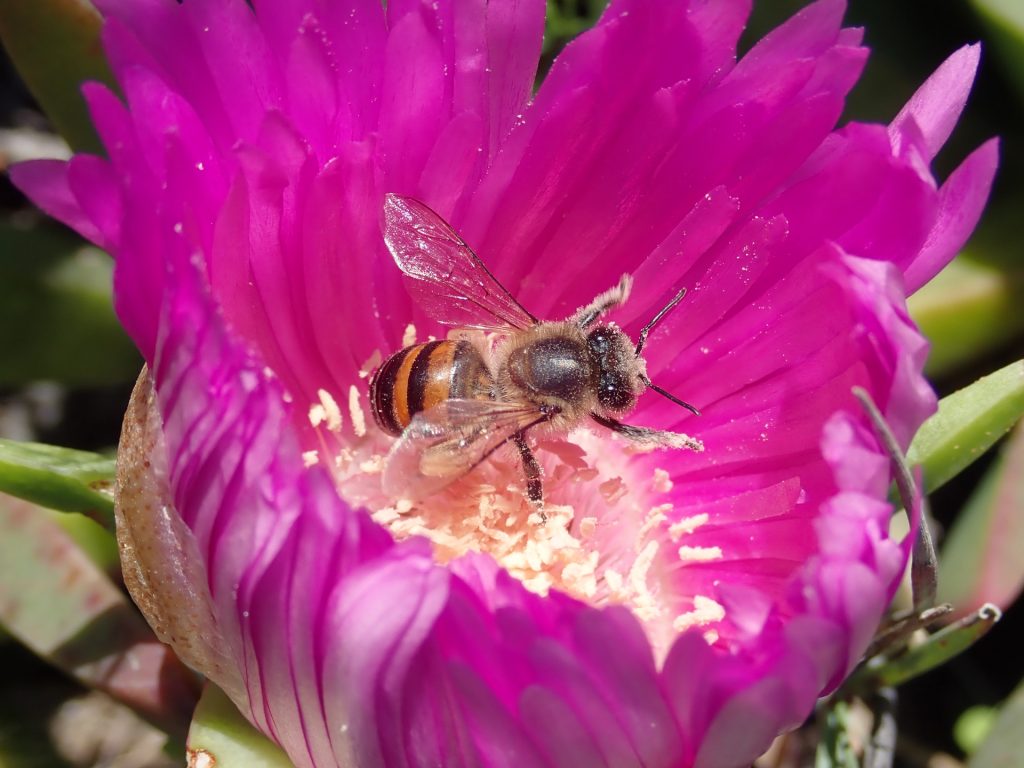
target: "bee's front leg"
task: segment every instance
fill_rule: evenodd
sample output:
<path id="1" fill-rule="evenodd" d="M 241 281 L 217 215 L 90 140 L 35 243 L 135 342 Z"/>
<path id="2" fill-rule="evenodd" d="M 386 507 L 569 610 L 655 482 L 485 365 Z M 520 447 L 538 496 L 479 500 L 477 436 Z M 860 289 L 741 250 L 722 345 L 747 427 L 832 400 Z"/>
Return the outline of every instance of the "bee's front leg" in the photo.
<path id="1" fill-rule="evenodd" d="M 521 455 L 524 470 L 527 480 L 527 498 L 537 509 L 541 516 L 543 522 L 546 522 L 546 517 L 543 511 L 544 504 L 543 499 L 542 468 L 527 443 L 523 432 L 518 432 L 512 438 Z"/>

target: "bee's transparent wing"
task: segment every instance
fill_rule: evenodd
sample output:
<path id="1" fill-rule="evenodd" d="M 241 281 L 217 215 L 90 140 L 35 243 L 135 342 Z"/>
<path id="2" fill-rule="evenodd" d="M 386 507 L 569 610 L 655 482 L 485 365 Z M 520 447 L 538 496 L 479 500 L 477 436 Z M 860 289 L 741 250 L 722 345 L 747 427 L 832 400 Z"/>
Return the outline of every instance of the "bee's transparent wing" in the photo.
<path id="1" fill-rule="evenodd" d="M 419 305 L 435 320 L 445 325 L 490 330 L 513 328 L 524 329 L 536 323 L 537 319 L 519 304 L 497 280 L 453 228 L 425 204 L 413 198 L 389 194 L 385 196 L 383 233 L 385 241 L 397 265 L 410 280 L 410 290 Z"/>
<path id="2" fill-rule="evenodd" d="M 547 419 L 533 406 L 490 401 L 453 399 L 444 401 L 426 411 L 417 414 L 386 456 L 381 487 L 390 496 L 419 499 L 438 491 L 474 468 L 518 432 Z"/>

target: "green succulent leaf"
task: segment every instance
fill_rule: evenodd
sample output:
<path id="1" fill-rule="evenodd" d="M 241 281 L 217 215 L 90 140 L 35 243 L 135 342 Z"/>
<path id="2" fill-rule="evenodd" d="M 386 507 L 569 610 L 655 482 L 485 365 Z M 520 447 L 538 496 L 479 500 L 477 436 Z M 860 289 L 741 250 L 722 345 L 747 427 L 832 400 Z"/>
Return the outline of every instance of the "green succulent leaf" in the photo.
<path id="1" fill-rule="evenodd" d="M 923 641 L 892 657 L 876 656 L 856 670 L 845 685 L 848 689 L 870 693 L 885 688 L 896 687 L 920 676 L 946 663 L 966 650 L 989 632 L 1002 616 L 997 606 L 985 605 L 972 614 L 929 636 Z"/>
<path id="2" fill-rule="evenodd" d="M 124 593 L 77 544 L 60 523 L 60 515 L 0 493 L 0 624 L 16 639 L 46 661 L 74 677 L 85 686 L 102 691 L 168 733 L 183 738 L 198 692 L 193 676 L 155 636 Z"/>
<path id="3" fill-rule="evenodd" d="M 1024 313 L 1018 311 L 1024 299 L 1024 271 L 977 260 L 961 255 L 907 301 L 910 312 L 932 345 L 925 372 L 933 376 L 942 375 L 1003 346 L 1024 331 Z"/>
<path id="4" fill-rule="evenodd" d="M 909 464 L 922 466 L 925 491 L 930 492 L 940 487 L 970 465 L 1000 438 L 1008 432 L 1024 413 L 1024 361 L 1017 361 L 942 399 L 937 412 L 919 430 L 908 452 Z"/>
<path id="5" fill-rule="evenodd" d="M 195 712 L 188 736 L 189 764 L 204 765 L 214 765 L 220 768 L 292 768 L 292 764 L 283 751 L 279 747 L 258 731 L 240 714 L 235 706 L 221 690 L 207 683 Z M 213 760 L 202 761 L 204 756 Z"/>
<path id="6" fill-rule="evenodd" d="M 58 131 L 75 150 L 100 153 L 101 147 L 79 90 L 81 83 L 90 79 L 113 84 L 113 78 L 102 51 L 99 38 L 102 19 L 89 0 L 0 0 L 0 39 L 22 78 Z"/>
<path id="7" fill-rule="evenodd" d="M 1024 765 L 1024 730 L 1020 727 L 1024 719 L 1024 683 L 1021 683 L 1002 706 L 984 741 L 972 756 L 968 763 L 968 768 L 1009 768 Z"/>
<path id="8" fill-rule="evenodd" d="M 67 512 L 79 512 L 112 529 L 114 503 L 111 491 L 115 474 L 115 459 L 98 454 L 36 443 L 19 442 L 0 439 L 0 491 L 51 509 Z"/>
<path id="9" fill-rule="evenodd" d="M 0 223 L 0 350 L 0 386 L 19 386 L 31 381 L 46 379 L 73 385 L 105 385 L 133 381 L 141 365 L 138 353 L 120 326 L 112 308 L 112 260 L 104 253 L 53 227 L 24 227 Z"/>
<path id="10" fill-rule="evenodd" d="M 1011 604 L 1024 586 L 1024 462 L 1024 428 L 1018 427 L 1000 452 L 997 462 L 990 469 L 956 520 L 943 545 L 940 560 L 943 577 L 940 584 L 940 600 L 953 604 L 959 613 L 983 602 L 990 602 L 1005 608 Z"/>

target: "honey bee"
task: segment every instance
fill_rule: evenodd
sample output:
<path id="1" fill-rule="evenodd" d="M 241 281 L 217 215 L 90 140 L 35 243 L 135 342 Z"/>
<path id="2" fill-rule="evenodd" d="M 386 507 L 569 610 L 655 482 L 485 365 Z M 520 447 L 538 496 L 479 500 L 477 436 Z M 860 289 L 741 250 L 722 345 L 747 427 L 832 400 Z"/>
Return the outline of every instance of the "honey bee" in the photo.
<path id="1" fill-rule="evenodd" d="M 518 449 L 525 474 L 527 499 L 543 510 L 542 470 L 527 441 L 526 432 L 566 433 L 589 419 L 642 445 L 703 450 L 701 442 L 685 435 L 624 424 L 617 419 L 629 412 L 646 389 L 651 389 L 699 416 L 698 409 L 651 383 L 641 354 L 651 329 L 684 298 L 684 288 L 641 330 L 635 345 L 616 325 L 598 322 L 603 315 L 627 300 L 633 280 L 628 275 L 564 321 L 541 321 L 518 303 L 451 226 L 421 201 L 389 193 L 383 208 L 383 234 L 387 246 L 419 304 L 442 324 L 495 334 L 498 343 L 487 343 L 482 333 L 455 332 L 446 339 L 411 345 L 392 355 L 377 369 L 370 382 L 370 400 L 375 421 L 384 432 L 399 438 L 385 458 L 382 487 L 391 495 L 421 498 L 441 489 L 479 465 L 504 444 L 511 443 Z"/>

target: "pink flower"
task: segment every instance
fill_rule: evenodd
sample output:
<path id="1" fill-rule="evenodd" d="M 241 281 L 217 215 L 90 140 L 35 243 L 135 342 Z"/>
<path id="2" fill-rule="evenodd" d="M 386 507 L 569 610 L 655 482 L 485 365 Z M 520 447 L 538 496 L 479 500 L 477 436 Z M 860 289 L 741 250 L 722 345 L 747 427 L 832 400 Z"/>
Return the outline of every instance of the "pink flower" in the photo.
<path id="1" fill-rule="evenodd" d="M 256 0 L 254 13 L 239 0 L 96 0 L 106 17 L 105 44 L 128 105 L 97 84 L 84 91 L 110 157 L 20 165 L 12 174 L 42 207 L 115 255 L 117 311 L 151 365 L 156 412 L 141 389 L 126 425 L 121 511 L 128 577 L 157 632 L 224 689 L 252 722 L 282 745 L 298 766 L 503 765 L 730 766 L 748 763 L 782 730 L 797 725 L 857 662 L 884 611 L 907 559 L 908 543 L 888 538 L 890 468 L 850 388 L 867 388 L 905 446 L 935 401 L 920 372 L 927 347 L 907 316 L 904 300 L 955 255 L 979 217 L 997 163 L 995 142 L 983 145 L 940 187 L 928 169 L 965 103 L 978 60 L 978 47 L 960 49 L 929 79 L 890 126 L 836 123 L 867 56 L 859 29 L 841 29 L 842 2 L 812 4 L 737 62 L 734 48 L 749 9 L 743 0 L 615 0 L 596 28 L 568 46 L 531 100 L 543 22 L 542 0 L 390 0 Z M 385 355 L 443 329 L 410 300 L 381 238 L 379 219 L 385 193 L 418 196 L 451 222 L 515 296 L 538 317 L 562 318 L 631 272 L 633 297 L 613 318 L 632 336 L 682 286 L 690 294 L 653 334 L 645 355 L 652 380 L 701 408 L 700 418 L 649 393 L 629 420 L 698 435 L 706 451 L 638 452 L 596 428 L 539 445 L 553 521 L 530 521 L 515 456 L 499 454 L 446 491 L 416 505 L 381 493 L 378 470 L 390 441 L 368 420 L 367 375 Z"/>

